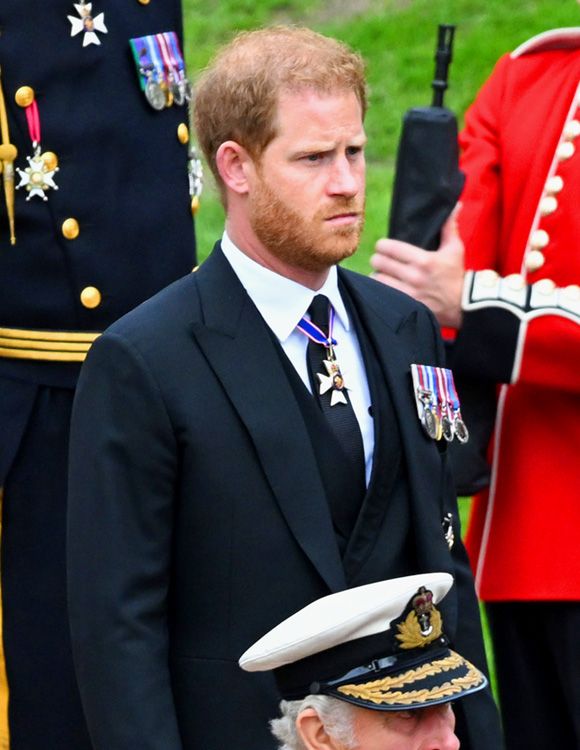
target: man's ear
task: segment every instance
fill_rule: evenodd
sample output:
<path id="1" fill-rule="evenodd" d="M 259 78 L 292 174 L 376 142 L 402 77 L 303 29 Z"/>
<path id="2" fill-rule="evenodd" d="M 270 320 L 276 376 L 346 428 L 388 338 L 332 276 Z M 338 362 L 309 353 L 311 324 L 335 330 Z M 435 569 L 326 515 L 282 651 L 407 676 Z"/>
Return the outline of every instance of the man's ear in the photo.
<path id="1" fill-rule="evenodd" d="M 253 161 L 246 149 L 235 141 L 230 140 L 221 144 L 216 153 L 216 164 L 220 175 L 223 182 L 227 188 L 240 195 L 246 194 L 249 190 L 249 184 L 248 179 L 249 173 L 253 168 Z"/>
<path id="2" fill-rule="evenodd" d="M 341 750 L 342 746 L 333 739 L 327 732 L 316 710 L 312 708 L 307 708 L 300 712 L 296 720 L 296 725 L 297 731 L 303 743 L 307 750 Z"/>

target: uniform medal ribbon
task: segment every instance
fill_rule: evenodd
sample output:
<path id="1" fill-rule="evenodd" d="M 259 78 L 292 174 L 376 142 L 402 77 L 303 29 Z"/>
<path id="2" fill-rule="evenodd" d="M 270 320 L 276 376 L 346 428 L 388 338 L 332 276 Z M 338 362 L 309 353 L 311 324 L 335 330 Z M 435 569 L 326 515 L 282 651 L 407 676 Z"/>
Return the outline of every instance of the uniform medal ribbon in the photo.
<path id="1" fill-rule="evenodd" d="M 152 75 L 154 68 L 153 62 L 149 54 L 148 48 L 143 38 L 130 39 L 130 44 L 139 72 L 140 87 L 145 93 L 147 81 Z"/>
<path id="2" fill-rule="evenodd" d="M 162 85 L 166 98 L 166 106 L 172 106 L 174 99 L 174 92 L 176 81 L 172 58 L 170 52 L 163 34 L 155 34 L 155 40 L 162 62 Z"/>
<path id="3" fill-rule="evenodd" d="M 461 416 L 460 404 L 452 372 L 451 370 L 447 369 L 445 370 L 447 386 L 453 409 L 453 421 L 454 431 L 456 436 L 460 442 L 465 443 L 469 440 L 469 432 Z"/>
<path id="4" fill-rule="evenodd" d="M 438 389 L 439 401 L 439 414 L 441 422 L 442 436 L 449 442 L 453 441 L 454 434 L 453 421 L 451 411 L 450 397 L 447 386 L 447 376 L 446 372 L 443 368 L 437 367 L 436 372 L 439 390 Z"/>
<path id="5" fill-rule="evenodd" d="M 188 91 L 187 82 L 185 74 L 185 64 L 178 37 L 175 32 L 164 32 L 163 36 L 166 40 L 173 60 L 173 67 L 177 77 L 179 88 L 183 90 L 184 96 L 187 99 Z"/>
<path id="6" fill-rule="evenodd" d="M 181 105 L 185 102 L 187 95 L 187 81 L 185 75 L 185 66 L 176 32 L 164 32 L 156 34 L 130 39 L 130 44 L 139 74 L 140 85 L 150 105 L 157 110 L 161 110 L 175 103 Z"/>

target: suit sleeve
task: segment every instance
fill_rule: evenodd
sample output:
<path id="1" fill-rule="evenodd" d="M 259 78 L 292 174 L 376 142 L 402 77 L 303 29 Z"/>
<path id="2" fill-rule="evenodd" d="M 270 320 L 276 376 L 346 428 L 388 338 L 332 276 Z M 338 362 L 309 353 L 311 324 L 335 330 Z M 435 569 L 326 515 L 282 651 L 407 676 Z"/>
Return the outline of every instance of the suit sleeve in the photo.
<path id="1" fill-rule="evenodd" d="M 167 608 L 176 460 L 175 436 L 158 388 L 140 355 L 118 336 L 106 333 L 95 343 L 82 371 L 73 411 L 70 459 L 68 538 L 68 595 L 74 659 L 85 714 L 95 750 L 125 750 L 133 746 L 145 750 L 182 750 L 172 696 L 168 663 Z"/>
<path id="2" fill-rule="evenodd" d="M 580 370 L 576 362 L 580 344 L 580 291 L 577 287 L 557 288 L 545 280 L 529 286 L 517 275 L 503 277 L 497 272 L 501 267 L 500 229 L 502 222 L 502 146 L 501 137 L 504 94 L 511 59 L 507 55 L 500 59 L 493 73 L 484 85 L 466 115 L 466 125 L 460 137 L 462 152 L 461 165 L 467 176 L 459 219 L 459 228 L 466 247 L 466 275 L 462 305 L 463 323 L 455 342 L 452 363 L 454 370 L 469 377 L 510 384 L 521 382 L 542 387 L 564 389 L 580 394 Z"/>

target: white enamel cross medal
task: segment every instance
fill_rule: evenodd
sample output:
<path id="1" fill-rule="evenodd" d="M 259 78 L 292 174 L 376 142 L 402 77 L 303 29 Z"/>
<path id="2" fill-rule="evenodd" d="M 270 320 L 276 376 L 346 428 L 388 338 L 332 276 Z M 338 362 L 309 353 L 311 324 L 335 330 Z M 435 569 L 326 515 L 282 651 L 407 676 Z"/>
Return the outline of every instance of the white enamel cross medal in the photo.
<path id="1" fill-rule="evenodd" d="M 108 33 L 104 20 L 104 14 L 102 12 L 95 16 L 92 15 L 92 3 L 82 1 L 81 3 L 74 3 L 75 8 L 80 17 L 69 15 L 68 19 L 71 23 L 71 36 L 73 37 L 84 31 L 83 44 L 83 48 L 91 44 L 100 45 L 100 40 L 96 32 L 104 33 Z"/>
<path id="2" fill-rule="evenodd" d="M 320 395 L 321 395 L 332 389 L 330 396 L 330 406 L 334 406 L 339 403 L 347 404 L 347 400 L 344 391 L 348 390 L 344 383 L 344 379 L 340 370 L 340 366 L 331 353 L 328 360 L 322 360 L 328 373 L 325 375 L 316 373 L 320 383 L 319 390 Z"/>
<path id="3" fill-rule="evenodd" d="M 28 192 L 26 199 L 27 201 L 36 196 L 40 197 L 44 201 L 48 200 L 46 193 L 49 189 L 58 190 L 58 187 L 54 181 L 54 176 L 59 169 L 55 162 L 52 154 L 41 154 L 39 146 L 37 146 L 32 157 L 28 156 L 27 159 L 29 166 L 24 169 L 16 168 L 21 180 L 16 189 L 23 188 Z"/>

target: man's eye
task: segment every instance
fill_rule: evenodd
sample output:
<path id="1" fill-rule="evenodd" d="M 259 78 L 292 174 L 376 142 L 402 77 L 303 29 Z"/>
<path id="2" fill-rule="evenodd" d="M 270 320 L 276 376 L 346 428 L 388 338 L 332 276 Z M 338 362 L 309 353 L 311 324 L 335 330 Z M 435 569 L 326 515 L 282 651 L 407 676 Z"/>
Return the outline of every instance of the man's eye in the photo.
<path id="1" fill-rule="evenodd" d="M 353 146 L 348 148 L 347 147 L 346 152 L 347 156 L 352 157 L 356 156 L 362 153 L 362 148 L 357 146 Z"/>

